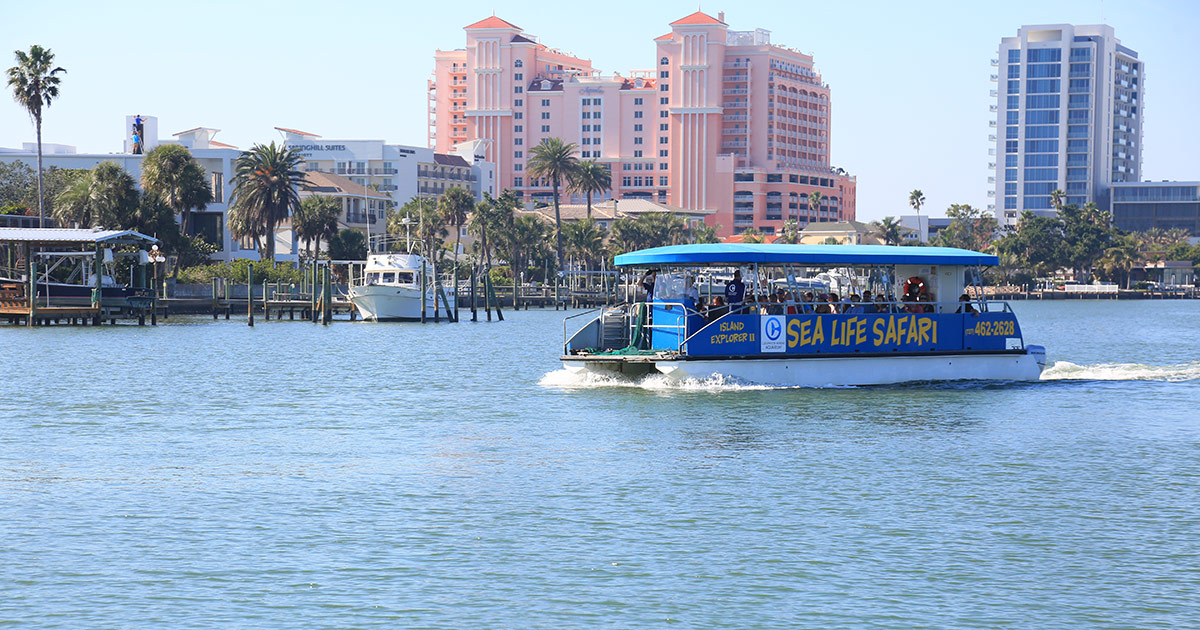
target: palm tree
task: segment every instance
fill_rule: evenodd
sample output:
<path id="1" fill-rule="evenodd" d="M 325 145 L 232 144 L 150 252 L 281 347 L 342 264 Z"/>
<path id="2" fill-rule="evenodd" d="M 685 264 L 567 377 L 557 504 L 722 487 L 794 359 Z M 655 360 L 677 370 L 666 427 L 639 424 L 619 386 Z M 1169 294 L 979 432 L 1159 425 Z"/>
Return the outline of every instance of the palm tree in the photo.
<path id="1" fill-rule="evenodd" d="M 798 223 L 795 219 L 789 219 L 783 223 L 780 236 L 775 243 L 788 244 L 795 244 L 799 242 L 799 235 L 800 231 Z"/>
<path id="2" fill-rule="evenodd" d="M 570 180 L 570 189 L 574 192 L 582 193 L 586 196 L 587 218 L 590 219 L 592 214 L 592 194 L 601 194 L 611 188 L 611 172 L 608 167 L 593 160 L 586 160 L 579 163 L 575 172 Z"/>
<path id="3" fill-rule="evenodd" d="M 873 222 L 872 226 L 877 236 L 887 245 L 900 245 L 903 240 L 903 229 L 899 221 L 891 216 L 886 216 L 880 221 Z"/>
<path id="4" fill-rule="evenodd" d="M 808 203 L 811 215 L 814 216 L 819 212 L 822 203 L 824 199 L 824 195 L 818 191 L 814 191 L 808 195 Z"/>
<path id="5" fill-rule="evenodd" d="M 268 145 L 255 144 L 249 151 L 242 152 L 235 162 L 233 200 L 229 213 L 229 226 L 235 235 L 265 240 L 265 257 L 274 260 L 275 248 L 275 237 L 277 226 L 300 207 L 299 190 L 306 180 L 306 175 L 298 168 L 303 159 L 295 149 L 277 145 L 273 142 Z"/>
<path id="6" fill-rule="evenodd" d="M 54 55 L 50 50 L 37 45 L 32 45 L 28 53 L 19 50 L 14 52 L 17 65 L 7 70 L 7 85 L 12 89 L 15 101 L 28 111 L 35 125 L 37 148 L 37 170 L 39 226 L 44 228 L 43 172 L 42 161 L 42 119 L 43 109 L 48 108 L 59 93 L 60 77 L 56 76 L 67 71 L 61 67 L 53 67 Z"/>
<path id="7" fill-rule="evenodd" d="M 191 210 L 202 210 L 213 198 L 212 190 L 205 177 L 205 172 L 195 160 L 188 149 L 180 145 L 164 144 L 156 147 L 143 158 L 141 180 L 144 190 L 157 196 L 180 216 L 181 232 L 186 235 L 189 227 Z"/>
<path id="8" fill-rule="evenodd" d="M 764 235 L 757 228 L 749 227 L 741 233 L 741 243 L 764 243 Z"/>
<path id="9" fill-rule="evenodd" d="M 292 228 L 297 238 L 305 243 L 310 259 L 315 259 L 320 251 L 320 242 L 324 239 L 327 243 L 338 233 L 338 219 L 341 213 L 341 205 L 337 199 L 328 195 L 313 195 L 303 199 L 298 210 L 294 214 L 292 218 Z"/>
<path id="10" fill-rule="evenodd" d="M 1067 194 L 1062 189 L 1055 189 L 1050 194 L 1052 207 L 1053 206 L 1056 211 L 1061 211 Z"/>
<path id="11" fill-rule="evenodd" d="M 54 200 L 53 216 L 63 225 L 72 224 L 81 228 L 104 227 L 110 229 L 133 229 L 137 227 L 140 198 L 134 180 L 120 165 L 110 161 L 104 161 L 84 177 L 77 179 Z"/>
<path id="12" fill-rule="evenodd" d="M 564 229 L 564 236 L 567 242 L 569 253 L 580 260 L 587 269 L 592 263 L 603 255 L 603 246 L 605 231 L 597 222 L 591 219 L 586 219 L 581 221 L 574 221 L 567 224 Z"/>
<path id="13" fill-rule="evenodd" d="M 538 216 L 528 215 L 514 219 L 510 243 L 513 248 L 512 268 L 515 279 L 520 279 L 519 274 L 528 268 L 528 264 L 534 253 L 544 250 L 547 227 L 543 219 Z"/>
<path id="14" fill-rule="evenodd" d="M 1101 264 L 1106 271 L 1125 279 L 1125 288 L 1129 288 L 1129 275 L 1139 259 L 1136 242 L 1129 240 L 1107 249 L 1104 256 L 1100 261 Z"/>
<path id="15" fill-rule="evenodd" d="M 438 205 L 445 222 L 454 227 L 456 238 L 454 252 L 456 261 L 461 248 L 461 228 L 466 223 L 468 214 L 473 208 L 475 203 L 472 195 L 465 188 L 454 186 L 445 191 L 439 200 Z M 457 293 L 457 268 L 456 266 L 455 281 L 455 289 Z"/>
<path id="16" fill-rule="evenodd" d="M 917 189 L 911 191 L 909 197 L 909 204 L 919 216 L 920 210 L 926 199 L 921 190 Z"/>
<path id="17" fill-rule="evenodd" d="M 547 179 L 551 182 L 555 215 L 557 254 L 559 269 L 563 269 L 563 241 L 560 208 L 560 187 L 562 182 L 570 180 L 578 167 L 578 159 L 574 155 L 579 147 L 573 143 L 566 143 L 561 138 L 544 138 L 539 144 L 531 150 L 527 167 L 528 177 Z"/>
<path id="18" fill-rule="evenodd" d="M 715 233 L 720 229 L 721 225 L 711 226 L 704 224 L 700 224 L 691 228 L 691 242 L 699 244 L 707 244 L 720 242 Z"/>

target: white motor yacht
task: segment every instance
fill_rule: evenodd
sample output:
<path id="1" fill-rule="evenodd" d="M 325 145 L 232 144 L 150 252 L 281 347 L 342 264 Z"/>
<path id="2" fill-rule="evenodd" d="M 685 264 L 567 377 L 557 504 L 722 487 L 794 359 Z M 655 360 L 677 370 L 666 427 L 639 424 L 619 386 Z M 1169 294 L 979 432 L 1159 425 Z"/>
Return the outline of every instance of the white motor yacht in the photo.
<path id="1" fill-rule="evenodd" d="M 422 293 L 424 297 L 425 317 L 432 318 L 435 314 L 435 307 L 444 316 L 448 316 L 447 307 L 452 312 L 455 301 L 453 292 L 441 292 L 446 302 L 435 302 L 441 300 L 433 279 L 433 266 L 423 257 L 417 254 L 387 253 L 369 255 L 361 278 L 352 284 L 349 290 L 349 297 L 364 319 L 369 321 L 392 320 L 420 320 L 422 313 Z M 423 266 L 425 277 L 425 287 L 421 286 Z"/>

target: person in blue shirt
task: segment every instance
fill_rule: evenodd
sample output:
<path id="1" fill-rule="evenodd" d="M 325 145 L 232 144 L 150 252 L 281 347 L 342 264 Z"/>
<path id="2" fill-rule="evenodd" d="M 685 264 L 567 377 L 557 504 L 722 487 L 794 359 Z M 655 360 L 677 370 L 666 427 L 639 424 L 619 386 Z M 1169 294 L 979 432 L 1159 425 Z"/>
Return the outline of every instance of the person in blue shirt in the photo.
<path id="1" fill-rule="evenodd" d="M 745 296 L 745 286 L 742 279 L 740 270 L 735 270 L 733 278 L 725 287 L 725 302 L 728 306 L 731 312 L 738 312 L 741 308 L 743 304 Z"/>

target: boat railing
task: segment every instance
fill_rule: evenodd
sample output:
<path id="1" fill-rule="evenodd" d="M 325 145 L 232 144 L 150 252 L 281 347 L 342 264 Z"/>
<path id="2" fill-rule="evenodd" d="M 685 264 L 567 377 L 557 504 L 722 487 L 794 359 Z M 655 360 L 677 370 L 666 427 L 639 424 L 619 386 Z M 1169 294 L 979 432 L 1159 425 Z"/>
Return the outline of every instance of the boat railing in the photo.
<path id="1" fill-rule="evenodd" d="M 655 301 L 646 303 L 649 309 L 656 307 L 664 307 L 667 309 L 680 308 L 682 312 L 682 316 L 677 319 L 675 324 L 666 324 L 656 323 L 651 316 L 649 325 L 644 326 L 651 331 L 660 330 L 667 332 L 673 331 L 682 339 L 687 336 L 687 321 L 689 316 L 694 315 L 703 315 L 699 311 L 694 308 L 689 308 L 684 302 L 667 302 Z M 633 339 L 635 333 L 634 328 L 637 323 L 631 320 L 629 338 Z M 678 346 L 682 349 L 682 341 Z"/>

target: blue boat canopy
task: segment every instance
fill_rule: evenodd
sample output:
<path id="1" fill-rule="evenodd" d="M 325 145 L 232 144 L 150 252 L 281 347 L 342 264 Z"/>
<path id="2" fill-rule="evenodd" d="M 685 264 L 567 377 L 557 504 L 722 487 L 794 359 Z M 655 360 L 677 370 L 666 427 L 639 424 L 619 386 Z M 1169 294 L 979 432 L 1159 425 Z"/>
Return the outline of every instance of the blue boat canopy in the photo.
<path id="1" fill-rule="evenodd" d="M 614 259 L 617 266 L 652 267 L 674 265 L 726 265 L 733 266 L 745 264 L 859 265 L 893 264 L 988 266 L 999 264 L 997 256 L 956 248 L 870 245 L 809 245 L 746 243 L 720 243 L 667 246 L 642 250 L 619 255 Z"/>

